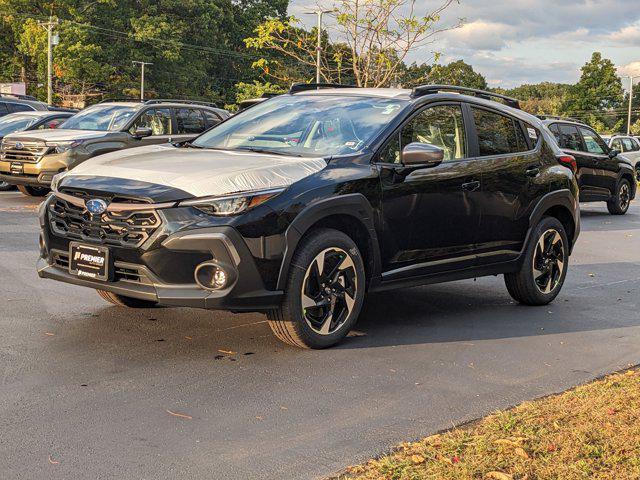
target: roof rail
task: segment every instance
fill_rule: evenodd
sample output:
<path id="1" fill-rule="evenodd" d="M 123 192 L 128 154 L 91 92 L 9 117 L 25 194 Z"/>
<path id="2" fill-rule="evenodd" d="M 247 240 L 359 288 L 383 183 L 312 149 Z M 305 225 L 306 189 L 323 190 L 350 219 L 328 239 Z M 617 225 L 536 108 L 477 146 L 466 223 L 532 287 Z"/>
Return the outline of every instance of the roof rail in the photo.
<path id="1" fill-rule="evenodd" d="M 521 108 L 518 100 L 514 98 L 488 91 L 460 86 L 442 85 L 424 85 L 413 88 L 411 95 L 413 99 L 422 96 L 446 91 L 457 92 L 473 95 L 477 97 L 489 100 L 496 99 L 496 98 L 502 100 L 507 105 L 513 108 L 519 109 Z"/>
<path id="2" fill-rule="evenodd" d="M 291 94 L 297 93 L 305 91 L 316 90 L 323 88 L 358 88 L 357 86 L 331 83 L 293 83 L 289 91 L 290 95 Z"/>
<path id="3" fill-rule="evenodd" d="M 196 105 L 207 106 L 215 108 L 218 108 L 216 103 L 212 102 L 194 100 L 178 99 L 151 99 L 143 102 L 148 105 L 166 103 L 174 103 L 191 104 Z"/>
<path id="4" fill-rule="evenodd" d="M 536 115 L 538 119 L 545 120 L 553 120 L 568 121 L 576 123 L 578 123 L 586 125 L 587 124 L 583 121 L 572 117 L 566 117 L 551 115 Z"/>
<path id="5" fill-rule="evenodd" d="M 103 100 L 97 103 L 103 104 L 101 103 L 121 102 L 126 102 L 143 103 L 141 102 L 143 101 L 138 98 L 109 98 Z"/>

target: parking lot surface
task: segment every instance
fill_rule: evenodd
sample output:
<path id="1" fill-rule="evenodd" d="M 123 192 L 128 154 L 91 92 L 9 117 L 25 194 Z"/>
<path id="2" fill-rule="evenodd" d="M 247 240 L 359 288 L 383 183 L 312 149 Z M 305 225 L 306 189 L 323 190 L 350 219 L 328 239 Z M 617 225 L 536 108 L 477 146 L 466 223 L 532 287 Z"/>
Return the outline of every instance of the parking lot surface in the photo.
<path id="1" fill-rule="evenodd" d="M 2 478 L 253 479 L 317 479 L 381 453 L 400 441 L 418 438 L 529 399 L 557 392 L 640 361 L 640 316 L 637 309 L 640 290 L 640 205 L 634 203 L 626 216 L 611 217 L 603 204 L 583 204 L 582 230 L 562 293 L 552 305 L 534 308 L 516 305 L 508 295 L 500 276 L 370 295 L 356 331 L 338 348 L 322 351 L 303 351 L 288 347 L 273 338 L 263 315 L 202 311 L 178 308 L 130 310 L 105 304 L 92 290 L 39 279 L 34 266 L 37 256 L 37 202 L 16 193 L 1 193 L 0 198 L 0 449 Z"/>

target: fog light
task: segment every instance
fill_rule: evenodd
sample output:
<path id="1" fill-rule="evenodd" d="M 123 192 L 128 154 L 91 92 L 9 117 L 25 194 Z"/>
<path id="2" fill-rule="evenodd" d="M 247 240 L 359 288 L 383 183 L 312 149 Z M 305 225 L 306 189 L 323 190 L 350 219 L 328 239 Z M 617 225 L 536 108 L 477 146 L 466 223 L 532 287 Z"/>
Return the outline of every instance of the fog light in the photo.
<path id="1" fill-rule="evenodd" d="M 216 264 L 212 263 L 203 263 L 198 266 L 195 271 L 195 279 L 197 284 L 201 287 L 208 290 L 221 290 L 228 286 L 229 282 L 229 275 L 223 268 Z"/>

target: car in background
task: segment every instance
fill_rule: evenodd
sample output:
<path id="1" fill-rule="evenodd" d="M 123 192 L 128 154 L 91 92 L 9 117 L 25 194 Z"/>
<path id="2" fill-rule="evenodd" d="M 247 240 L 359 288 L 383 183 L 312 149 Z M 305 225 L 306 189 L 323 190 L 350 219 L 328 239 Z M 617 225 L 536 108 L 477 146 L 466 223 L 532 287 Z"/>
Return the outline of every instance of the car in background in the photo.
<path id="1" fill-rule="evenodd" d="M 155 145 L 99 156 L 55 177 L 51 196 L 40 207 L 40 256 L 37 267 L 40 277 L 92 288 L 105 300 L 121 307 L 185 306 L 241 312 L 265 312 L 274 335 L 282 341 L 302 348 L 326 348 L 342 340 L 356 323 L 367 292 L 502 274 L 512 298 L 525 305 L 546 305 L 559 294 L 566 276 L 571 252 L 580 230 L 578 188 L 574 173 L 563 165 L 570 161 L 538 119 L 520 110 L 518 101 L 494 93 L 460 87 L 428 85 L 411 89 L 374 89 L 296 84 L 288 94 L 272 98 L 241 112 L 189 143 Z"/>
<path id="2" fill-rule="evenodd" d="M 119 150 L 162 143 L 187 142 L 230 116 L 227 112 L 210 103 L 179 100 L 151 100 L 143 102 L 127 100 L 123 101 L 108 101 L 86 108 L 68 119 L 57 130 L 17 133 L 6 136 L 0 146 L 0 180 L 16 184 L 22 193 L 33 196 L 45 196 L 48 192 L 53 175 L 66 171 L 95 156 Z"/>
<path id="3" fill-rule="evenodd" d="M 41 110 L 35 111 L 25 111 L 17 113 L 11 113 L 0 118 L 0 141 L 7 135 L 16 132 L 57 128 L 61 124 L 74 114 L 70 112 Z M 5 191 L 13 188 L 15 186 L 5 181 L 0 181 L 0 191 Z"/>
<path id="4" fill-rule="evenodd" d="M 0 94 L 0 117 L 13 113 L 19 112 L 40 111 L 46 111 L 56 107 L 51 107 L 45 103 L 39 101 L 33 97 L 25 95 L 6 95 Z"/>
<path id="5" fill-rule="evenodd" d="M 573 119 L 559 117 L 543 116 L 541 121 L 552 133 L 561 149 L 567 154 L 575 158 L 575 168 L 580 189 L 580 202 L 606 202 L 608 210 L 611 214 L 618 215 L 625 214 L 636 194 L 637 187 L 634 168 L 630 162 L 613 149 L 588 125 Z"/>
<path id="6" fill-rule="evenodd" d="M 621 153 L 623 157 L 629 160 L 636 170 L 637 178 L 640 178 L 640 140 L 636 137 L 628 135 L 612 135 L 607 141 L 609 147 Z"/>

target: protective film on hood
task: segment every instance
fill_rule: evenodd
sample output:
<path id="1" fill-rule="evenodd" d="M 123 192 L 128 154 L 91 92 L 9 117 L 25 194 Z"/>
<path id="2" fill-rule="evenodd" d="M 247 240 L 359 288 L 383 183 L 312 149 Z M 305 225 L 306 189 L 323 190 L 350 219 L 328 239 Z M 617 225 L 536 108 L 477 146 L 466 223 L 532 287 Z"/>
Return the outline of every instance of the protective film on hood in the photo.
<path id="1" fill-rule="evenodd" d="M 321 158 L 301 158 L 249 152 L 180 148 L 168 145 L 155 145 L 114 152 L 88 160 L 70 171 L 68 175 L 100 177 L 109 177 L 116 183 L 118 178 L 158 184 L 179 189 L 197 197 L 224 195 L 238 192 L 286 187 L 325 168 L 328 162 Z"/>

